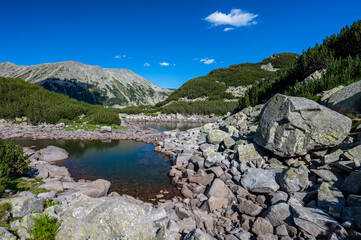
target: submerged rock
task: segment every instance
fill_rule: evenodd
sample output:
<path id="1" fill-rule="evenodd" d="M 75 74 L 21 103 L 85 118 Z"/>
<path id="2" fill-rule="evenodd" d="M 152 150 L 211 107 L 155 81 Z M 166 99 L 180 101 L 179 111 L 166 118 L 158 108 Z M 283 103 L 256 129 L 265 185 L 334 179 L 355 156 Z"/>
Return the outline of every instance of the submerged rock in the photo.
<path id="1" fill-rule="evenodd" d="M 276 154 L 283 157 L 290 157 L 306 155 L 309 150 L 313 150 L 319 148 L 333 147 L 341 143 L 347 136 L 351 128 L 351 120 L 345 116 L 329 109 L 313 101 L 304 98 L 296 97 L 291 97 L 280 94 L 277 94 L 271 98 L 262 111 L 260 123 L 254 138 L 255 142 Z"/>

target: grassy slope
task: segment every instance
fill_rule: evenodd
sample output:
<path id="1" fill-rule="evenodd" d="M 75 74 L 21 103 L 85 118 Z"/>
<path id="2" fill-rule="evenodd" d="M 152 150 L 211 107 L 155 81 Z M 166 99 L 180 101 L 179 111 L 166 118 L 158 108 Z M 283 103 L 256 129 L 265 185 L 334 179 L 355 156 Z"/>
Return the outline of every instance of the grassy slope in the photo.
<path id="1" fill-rule="evenodd" d="M 43 122 L 52 123 L 56 123 L 62 120 L 79 120 L 79 115 L 85 114 L 84 121 L 96 124 L 120 124 L 120 120 L 116 109 L 107 109 L 98 105 L 92 105 L 72 99 L 66 96 L 56 93 L 50 92 L 39 86 L 28 83 L 20 79 L 13 79 L 0 77 L 0 118 L 11 119 L 24 116 L 28 118 L 31 123 L 36 124 Z"/>

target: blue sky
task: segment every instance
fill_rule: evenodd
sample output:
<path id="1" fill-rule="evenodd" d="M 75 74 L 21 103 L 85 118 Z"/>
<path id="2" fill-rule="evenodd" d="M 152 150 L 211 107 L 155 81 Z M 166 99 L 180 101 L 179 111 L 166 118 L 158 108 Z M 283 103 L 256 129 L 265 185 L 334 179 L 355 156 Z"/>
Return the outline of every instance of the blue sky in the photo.
<path id="1" fill-rule="evenodd" d="M 174 0 L 160 1 L 138 0 L 98 1 L 90 0 L 34 1 L 1 0 L 0 29 L 0 62 L 11 62 L 22 65 L 27 65 L 72 60 L 103 67 L 129 69 L 162 87 L 177 88 L 191 78 L 204 75 L 214 69 L 245 62 L 258 62 L 274 53 L 287 52 L 301 53 L 305 49 L 323 40 L 327 36 L 337 32 L 347 24 L 351 25 L 354 21 L 360 18 L 361 1 L 357 0 L 288 1 L 203 0 Z"/>

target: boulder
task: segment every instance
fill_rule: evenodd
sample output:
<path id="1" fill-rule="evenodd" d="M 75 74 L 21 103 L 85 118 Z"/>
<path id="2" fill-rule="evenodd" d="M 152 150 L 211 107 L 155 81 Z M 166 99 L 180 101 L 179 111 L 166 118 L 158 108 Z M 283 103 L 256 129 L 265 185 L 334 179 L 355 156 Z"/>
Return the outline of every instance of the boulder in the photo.
<path id="1" fill-rule="evenodd" d="M 199 230 L 198 228 L 194 230 L 187 234 L 183 239 L 186 240 L 214 240 L 214 238 L 200 230 L 200 228 Z"/>
<path id="2" fill-rule="evenodd" d="M 258 216 L 263 209 L 262 207 L 256 204 L 251 201 L 241 198 L 239 198 L 239 203 L 237 206 L 240 213 L 249 215 L 250 216 Z"/>
<path id="3" fill-rule="evenodd" d="M 349 134 L 351 127 L 351 120 L 345 116 L 329 109 L 313 101 L 303 98 L 286 96 L 281 94 L 277 94 L 269 100 L 262 111 L 259 126 L 255 135 L 254 140 L 256 143 L 271 151 L 275 154 L 282 157 L 292 157 L 306 155 L 308 151 L 323 148 L 333 147 L 341 143 Z"/>
<path id="4" fill-rule="evenodd" d="M 4 199 L 2 203 L 6 202 L 10 203 L 12 207 L 11 210 L 12 217 L 16 218 L 19 217 L 23 217 L 33 212 L 42 212 L 43 210 L 43 203 L 41 199 L 37 198 L 38 197 L 34 194 L 30 192 L 26 191 L 22 192 L 20 192 L 16 197 Z"/>
<path id="5" fill-rule="evenodd" d="M 361 99 L 361 81 L 358 81 L 337 91 L 331 95 L 327 102 L 327 107 L 328 107 L 336 111 L 346 115 L 349 114 L 357 114 L 361 112 L 361 107 L 359 103 L 360 103 Z"/>
<path id="6" fill-rule="evenodd" d="M 70 189 L 74 192 L 82 193 L 83 194 L 87 196 L 97 198 L 107 196 L 107 194 L 111 184 L 109 181 L 101 179 L 97 179 L 96 181 L 90 182 L 83 182 L 85 183 L 77 182 L 69 182 L 63 183 L 64 190 L 65 189 Z"/>
<path id="7" fill-rule="evenodd" d="M 350 206 L 356 206 L 361 207 L 361 196 L 357 196 L 357 195 L 350 194 L 347 199 L 347 204 Z"/>
<path id="8" fill-rule="evenodd" d="M 212 130 L 214 131 L 210 131 L 207 136 L 207 142 L 211 144 L 218 144 L 222 142 L 225 138 L 230 136 L 229 134 L 221 130 Z"/>
<path id="9" fill-rule="evenodd" d="M 342 210 L 344 207 L 345 203 L 345 199 L 341 191 L 340 191 L 329 183 L 325 182 L 320 185 L 320 186 L 318 190 L 318 207 L 324 209 L 329 212 L 329 214 L 336 218 L 340 218 L 341 216 Z"/>
<path id="10" fill-rule="evenodd" d="M 339 150 L 334 151 L 331 153 L 324 156 L 323 160 L 324 164 L 328 164 L 336 162 L 340 159 L 340 157 L 343 153 L 344 152 L 340 149 L 337 149 Z"/>
<path id="11" fill-rule="evenodd" d="M 227 198 L 231 193 L 229 189 L 225 184 L 223 181 L 218 178 L 215 178 L 209 190 L 207 191 L 206 196 L 209 197 L 223 198 Z"/>
<path id="12" fill-rule="evenodd" d="M 0 227 L 0 240 L 16 240 L 17 238 L 12 234 L 4 227 Z"/>
<path id="13" fill-rule="evenodd" d="M 286 203 L 279 203 L 270 207 L 269 208 L 265 214 L 265 219 L 269 221 L 272 225 L 274 227 L 280 226 L 281 225 L 285 223 L 285 221 L 290 222 L 292 217 L 290 206 Z"/>
<path id="14" fill-rule="evenodd" d="M 311 183 L 308 178 L 308 175 L 309 169 L 303 164 L 296 168 L 292 167 L 283 173 L 280 179 L 280 185 L 283 190 L 287 192 L 296 192 L 301 191 L 307 189 L 310 185 Z"/>
<path id="15" fill-rule="evenodd" d="M 54 146 L 49 146 L 39 151 L 40 155 L 39 160 L 42 161 L 50 162 L 59 161 L 67 159 L 69 155 L 67 151 L 61 148 Z"/>
<path id="16" fill-rule="evenodd" d="M 323 105 L 325 105 L 326 107 L 328 99 L 336 92 L 344 88 L 344 86 L 342 85 L 339 86 L 330 90 L 323 91 L 322 93 L 318 94 L 318 95 L 320 98 L 319 102 Z"/>
<path id="17" fill-rule="evenodd" d="M 357 171 L 353 171 L 345 180 L 342 185 L 342 190 L 344 190 L 346 192 L 356 194 L 360 194 L 361 192 L 361 170 L 355 170 Z"/>
<path id="18" fill-rule="evenodd" d="M 237 145 L 236 151 L 238 152 L 239 160 L 241 161 L 245 161 L 247 162 L 258 159 L 262 159 L 265 151 L 255 144 L 251 143 L 252 144 L 241 145 Z"/>
<path id="19" fill-rule="evenodd" d="M 343 154 L 343 157 L 348 160 L 354 162 L 356 166 L 360 166 L 361 158 L 361 145 L 359 145 L 349 150 Z"/>
<path id="20" fill-rule="evenodd" d="M 293 219 L 295 224 L 301 229 L 310 235 L 314 237 L 318 237 L 327 236 L 331 232 L 337 233 L 341 237 L 347 239 L 348 235 L 346 231 L 335 219 L 330 216 L 324 211 L 320 209 L 314 208 L 306 208 L 301 206 L 293 205 L 291 207 L 293 214 Z"/>
<path id="21" fill-rule="evenodd" d="M 359 229 L 361 229 L 361 207 L 359 206 L 348 206 L 350 207 L 345 207 L 342 212 L 342 215 L 341 220 L 344 222 L 348 222 L 354 225 Z"/>
<path id="22" fill-rule="evenodd" d="M 245 171 L 241 181 L 243 187 L 252 192 L 259 193 L 269 193 L 277 191 L 279 189 L 279 185 L 277 183 L 275 179 L 275 174 L 273 171 L 254 168 L 250 168 Z"/>
<path id="23" fill-rule="evenodd" d="M 259 217 L 258 217 L 254 223 L 252 227 L 252 232 L 254 232 L 258 237 L 259 235 L 272 234 L 273 232 L 273 227 L 270 222 L 269 223 L 266 219 Z"/>
<path id="24" fill-rule="evenodd" d="M 102 126 L 100 129 L 101 134 L 102 133 L 105 133 L 112 132 L 112 127 L 108 126 Z"/>

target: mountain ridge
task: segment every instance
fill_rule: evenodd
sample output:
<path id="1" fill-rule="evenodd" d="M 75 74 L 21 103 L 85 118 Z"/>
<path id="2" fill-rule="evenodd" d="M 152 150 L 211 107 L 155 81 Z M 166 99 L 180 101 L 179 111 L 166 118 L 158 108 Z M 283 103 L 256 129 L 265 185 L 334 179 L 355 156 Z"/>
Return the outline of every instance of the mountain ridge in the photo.
<path id="1" fill-rule="evenodd" d="M 75 99 L 93 104 L 99 104 L 112 107 L 120 107 L 142 105 L 146 104 L 153 105 L 165 99 L 173 90 L 161 88 L 128 69 L 106 68 L 85 64 L 71 60 L 62 62 L 37 64 L 28 66 L 15 64 L 10 62 L 0 63 L 0 76 L 14 78 L 19 78 L 31 83 L 39 85 L 50 91 L 61 93 Z"/>

